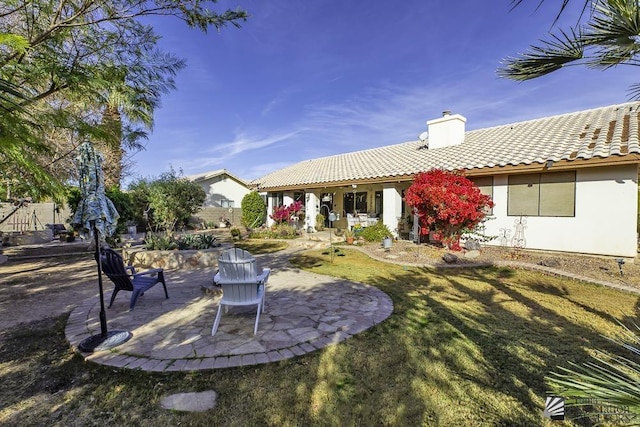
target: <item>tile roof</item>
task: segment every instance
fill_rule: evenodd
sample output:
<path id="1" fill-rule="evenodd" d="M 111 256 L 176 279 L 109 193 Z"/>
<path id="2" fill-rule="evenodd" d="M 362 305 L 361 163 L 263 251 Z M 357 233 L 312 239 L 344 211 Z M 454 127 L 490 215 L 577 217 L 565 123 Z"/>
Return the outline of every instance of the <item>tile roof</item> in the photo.
<path id="1" fill-rule="evenodd" d="M 194 182 L 198 182 L 222 175 L 226 175 L 244 185 L 248 185 L 247 181 L 241 179 L 231 173 L 225 169 L 218 169 L 220 170 L 211 171 L 193 175 L 186 176 L 186 178 Z"/>
<path id="2" fill-rule="evenodd" d="M 255 180 L 250 183 L 260 189 L 310 186 L 348 181 L 390 179 L 410 176 L 416 173 L 436 168 L 451 170 L 465 169 L 470 172 L 474 170 L 493 167 L 544 164 L 547 160 L 560 161 L 586 160 L 598 158 L 616 160 L 632 154 L 640 154 L 640 101 L 621 104 L 465 132 L 465 138 L 462 144 L 429 150 L 422 141 L 414 141 L 304 161 L 276 171 Z"/>

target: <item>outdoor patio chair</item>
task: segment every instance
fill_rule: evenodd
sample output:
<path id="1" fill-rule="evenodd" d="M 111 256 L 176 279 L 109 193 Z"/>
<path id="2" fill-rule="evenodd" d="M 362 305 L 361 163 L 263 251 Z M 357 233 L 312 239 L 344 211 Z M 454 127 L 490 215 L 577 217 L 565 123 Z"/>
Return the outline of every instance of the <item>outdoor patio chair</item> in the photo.
<path id="1" fill-rule="evenodd" d="M 110 248 L 101 249 L 102 270 L 107 276 L 114 283 L 115 287 L 110 300 L 109 308 L 111 308 L 117 294 L 122 290 L 132 292 L 129 307 L 132 311 L 135 306 L 138 297 L 143 295 L 149 289 L 158 283 L 162 283 L 166 298 L 169 298 L 166 286 L 163 269 L 161 268 L 153 269 L 142 272 L 136 272 L 136 268 L 130 265 L 125 266 L 122 256 Z"/>
<path id="2" fill-rule="evenodd" d="M 353 215 L 349 213 L 347 213 L 347 222 L 348 228 L 349 230 L 353 230 L 353 227 L 356 225 L 360 224 L 360 222 L 359 217 Z"/>
<path id="3" fill-rule="evenodd" d="M 237 248 L 232 248 L 222 252 L 218 261 L 219 272 L 214 276 L 214 282 L 222 287 L 223 292 L 212 329 L 212 337 L 216 332 L 220 322 L 223 305 L 228 311 L 228 306 L 242 306 L 257 305 L 257 310 L 254 328 L 254 336 L 257 332 L 260 314 L 265 308 L 265 302 L 266 284 L 270 274 L 271 268 L 263 268 L 261 274 L 257 273 L 256 259 L 247 251 Z"/>

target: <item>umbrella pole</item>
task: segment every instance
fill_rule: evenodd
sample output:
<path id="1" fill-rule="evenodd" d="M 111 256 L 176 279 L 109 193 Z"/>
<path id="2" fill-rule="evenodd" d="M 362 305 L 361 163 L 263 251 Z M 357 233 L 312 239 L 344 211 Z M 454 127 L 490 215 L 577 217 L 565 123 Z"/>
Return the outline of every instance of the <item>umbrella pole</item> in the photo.
<path id="1" fill-rule="evenodd" d="M 106 338 L 108 333 L 106 319 L 106 314 L 104 302 L 104 296 L 102 278 L 101 253 L 99 242 L 98 230 L 95 226 L 95 221 L 93 224 L 93 229 L 95 244 L 96 257 L 98 268 L 98 279 L 101 309 L 99 314 L 101 329 L 101 337 Z"/>
<path id="2" fill-rule="evenodd" d="M 95 221 L 91 221 L 91 228 L 93 231 L 95 239 L 96 250 L 95 254 L 98 267 L 98 279 L 100 298 L 100 314 L 99 314 L 101 329 L 101 334 L 92 335 L 80 342 L 77 348 L 81 351 L 90 353 L 95 351 L 106 350 L 124 343 L 130 339 L 133 335 L 130 331 L 116 330 L 108 331 L 107 327 L 105 306 L 104 305 L 104 296 L 102 279 L 101 250 L 99 244 L 99 238 L 98 231 L 95 224 Z"/>

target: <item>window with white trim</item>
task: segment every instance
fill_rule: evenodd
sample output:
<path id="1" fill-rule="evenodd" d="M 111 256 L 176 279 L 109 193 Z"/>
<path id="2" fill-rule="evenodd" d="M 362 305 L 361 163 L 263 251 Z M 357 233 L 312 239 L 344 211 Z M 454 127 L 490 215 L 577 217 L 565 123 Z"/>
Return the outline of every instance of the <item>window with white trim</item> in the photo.
<path id="1" fill-rule="evenodd" d="M 576 171 L 556 172 L 537 174 L 512 175 L 508 177 L 508 199 L 507 216 L 537 216 L 560 217 L 575 217 L 575 193 Z"/>

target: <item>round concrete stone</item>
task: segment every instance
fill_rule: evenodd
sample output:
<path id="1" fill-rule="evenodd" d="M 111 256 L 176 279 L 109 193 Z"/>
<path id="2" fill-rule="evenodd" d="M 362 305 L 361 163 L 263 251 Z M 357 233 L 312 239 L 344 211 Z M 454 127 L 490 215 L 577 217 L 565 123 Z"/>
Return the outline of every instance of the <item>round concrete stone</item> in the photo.
<path id="1" fill-rule="evenodd" d="M 202 392 L 180 393 L 166 396 L 161 399 L 161 406 L 166 409 L 189 412 L 202 412 L 214 408 L 216 404 L 217 396 L 216 391 L 206 391 Z"/>
<path id="2" fill-rule="evenodd" d="M 464 254 L 464 257 L 468 259 L 474 259 L 479 257 L 480 255 L 480 251 L 476 250 L 470 250 Z"/>

